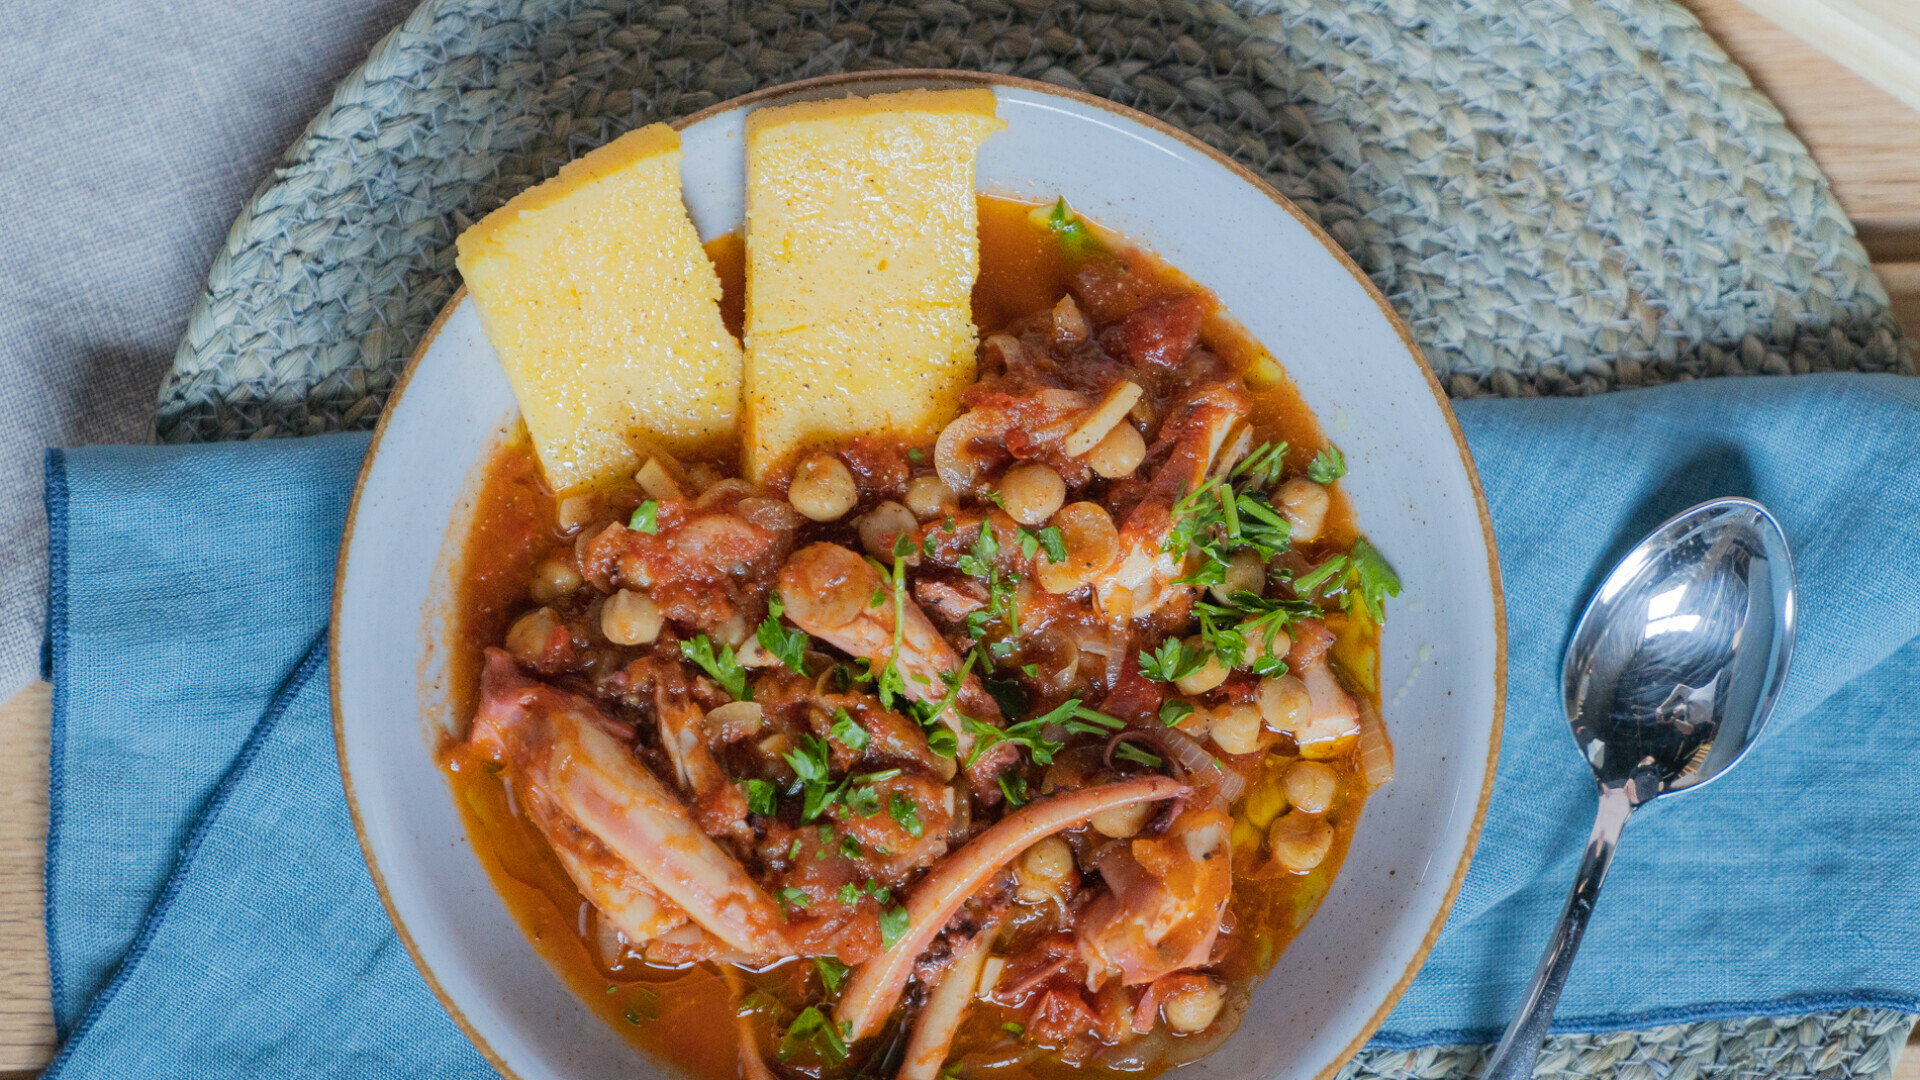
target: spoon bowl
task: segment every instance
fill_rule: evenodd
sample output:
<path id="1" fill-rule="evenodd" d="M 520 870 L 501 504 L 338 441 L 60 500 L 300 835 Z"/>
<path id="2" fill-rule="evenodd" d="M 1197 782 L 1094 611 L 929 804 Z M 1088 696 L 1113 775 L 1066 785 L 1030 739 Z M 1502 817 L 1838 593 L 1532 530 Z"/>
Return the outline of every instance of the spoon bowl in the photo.
<path id="1" fill-rule="evenodd" d="M 1563 663 L 1564 706 L 1573 737 L 1601 789 L 1598 813 L 1566 908 L 1518 1011 L 1486 1067 L 1485 1080 L 1522 1080 L 1529 1077 L 1625 824 L 1635 809 L 1658 796 L 1699 788 L 1738 764 L 1762 729 L 1783 685 L 1794 645 L 1797 610 L 1792 563 L 1784 533 L 1766 508 L 1748 499 L 1724 498 L 1697 505 L 1664 523 L 1633 548 L 1608 575 L 1585 610 L 1568 646 Z"/>
<path id="2" fill-rule="evenodd" d="M 1794 575 L 1784 533 L 1769 512 L 1750 499 L 1724 498 L 1693 507 L 1665 523 L 1640 543 L 1608 575 L 1585 610 L 1567 650 L 1563 670 L 1564 705 L 1576 741 L 1602 787 L 1624 785 L 1635 806 L 1659 794 L 1696 788 L 1722 774 L 1742 757 L 1762 729 L 1783 684 L 1795 637 Z"/>

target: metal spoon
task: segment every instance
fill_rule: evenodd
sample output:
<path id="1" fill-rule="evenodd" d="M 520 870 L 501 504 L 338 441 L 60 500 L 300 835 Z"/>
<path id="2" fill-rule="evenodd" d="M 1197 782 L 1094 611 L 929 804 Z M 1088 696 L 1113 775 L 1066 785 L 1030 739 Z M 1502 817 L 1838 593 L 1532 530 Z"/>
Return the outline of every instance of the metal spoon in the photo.
<path id="1" fill-rule="evenodd" d="M 1599 783 L 1599 811 L 1565 910 L 1519 1009 L 1487 1065 L 1483 1080 L 1523 1080 L 1529 1078 L 1625 823 L 1634 810 L 1659 795 L 1696 789 L 1733 767 L 1758 735 L 1781 689 L 1793 649 L 1797 613 L 1793 570 L 1785 536 L 1767 509 L 1749 499 L 1725 498 L 1701 504 L 1669 520 L 1637 545 L 1608 575 L 1583 614 L 1563 660 L 1563 690 L 1566 713 L 1576 742 Z"/>

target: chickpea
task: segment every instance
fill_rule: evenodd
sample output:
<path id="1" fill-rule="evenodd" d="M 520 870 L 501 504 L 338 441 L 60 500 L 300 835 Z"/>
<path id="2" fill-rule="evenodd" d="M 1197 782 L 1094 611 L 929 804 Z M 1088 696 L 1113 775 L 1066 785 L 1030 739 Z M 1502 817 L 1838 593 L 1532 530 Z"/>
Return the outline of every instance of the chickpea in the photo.
<path id="1" fill-rule="evenodd" d="M 1138 835 L 1158 806 L 1154 803 L 1140 802 L 1103 811 L 1093 816 L 1090 822 L 1095 831 L 1110 838 L 1123 839 Z"/>
<path id="2" fill-rule="evenodd" d="M 904 496 L 906 507 L 921 521 L 933 520 L 949 512 L 956 505 L 956 497 L 936 473 L 913 477 L 907 484 Z"/>
<path id="3" fill-rule="evenodd" d="M 1063 507 L 1054 516 L 1052 524 L 1059 529 L 1067 554 L 1067 561 L 1055 565 L 1043 553 L 1036 559 L 1036 575 L 1043 588 L 1055 594 L 1070 592 L 1110 566 L 1118 556 L 1119 548 L 1117 530 L 1108 512 L 1096 503 L 1076 502 Z"/>
<path id="4" fill-rule="evenodd" d="M 1026 850 L 1015 865 L 1017 897 L 1025 902 L 1040 902 L 1059 894 L 1076 869 L 1071 848 L 1064 839 L 1055 835 L 1042 838 Z"/>
<path id="5" fill-rule="evenodd" d="M 797 511 L 807 518 L 819 522 L 840 520 L 858 502 L 858 490 L 851 472 L 838 458 L 823 452 L 807 454 L 798 465 L 789 488 L 789 501 Z"/>
<path id="6" fill-rule="evenodd" d="M 551 608 L 541 607 L 517 620 L 508 631 L 505 641 L 508 650 L 522 664 L 535 665 L 542 661 L 546 655 L 555 630 L 563 625 Z"/>
<path id="7" fill-rule="evenodd" d="M 1132 475 L 1144 459 L 1146 448 L 1143 437 L 1132 425 L 1123 421 L 1117 424 L 1083 458 L 1096 474 L 1106 479 L 1116 479 Z"/>
<path id="8" fill-rule="evenodd" d="M 870 512 L 859 519 L 858 530 L 862 545 L 868 554 L 883 561 L 891 561 L 896 538 L 912 531 L 918 524 L 916 517 L 904 504 L 889 500 L 881 503 Z"/>
<path id="9" fill-rule="evenodd" d="M 1243 550 L 1232 555 L 1225 569 L 1223 583 L 1209 587 L 1214 598 L 1222 603 L 1227 603 L 1234 592 L 1251 592 L 1257 594 L 1264 590 L 1266 579 L 1266 566 L 1258 553 L 1251 550 Z"/>
<path id="10" fill-rule="evenodd" d="M 1330 500 L 1326 487 L 1307 479 L 1296 477 L 1283 483 L 1277 494 L 1277 504 L 1292 526 L 1291 537 L 1295 543 L 1309 542 L 1318 538 L 1323 527 Z"/>
<path id="11" fill-rule="evenodd" d="M 1188 637 L 1185 643 L 1186 649 L 1204 651 L 1206 656 L 1205 663 L 1197 670 L 1177 680 L 1175 684 L 1181 693 L 1191 696 L 1201 694 L 1220 686 L 1227 678 L 1229 671 L 1216 654 L 1205 648 L 1199 636 Z"/>
<path id="12" fill-rule="evenodd" d="M 1275 863 L 1291 873 L 1305 873 L 1319 866 L 1330 852 L 1333 839 L 1333 829 L 1324 819 L 1295 809 L 1275 820 L 1269 831 L 1269 844 Z"/>
<path id="13" fill-rule="evenodd" d="M 1335 796 L 1339 779 L 1338 774 L 1331 766 L 1318 762 L 1301 760 L 1289 767 L 1283 779 L 1283 786 L 1289 801 L 1296 809 L 1308 814 L 1324 814 L 1330 806 Z"/>
<path id="14" fill-rule="evenodd" d="M 1257 692 L 1257 699 L 1263 719 L 1270 729 L 1281 732 L 1298 733 L 1307 725 L 1310 714 L 1310 696 L 1302 680 L 1291 674 L 1261 680 Z"/>
<path id="15" fill-rule="evenodd" d="M 543 603 L 548 603 L 569 595 L 580 589 L 583 583 L 583 578 L 568 560 L 560 556 L 552 556 L 542 561 L 535 569 L 530 591 L 533 599 Z"/>
<path id="16" fill-rule="evenodd" d="M 562 532 L 570 534 L 592 522 L 601 512 L 601 499 L 596 495 L 573 495 L 560 498 L 556 510 L 557 524 Z"/>
<path id="17" fill-rule="evenodd" d="M 1215 710 L 1209 736 L 1223 752 L 1234 755 L 1251 754 L 1260 750 L 1261 718 L 1258 708 L 1248 705 L 1230 705 Z"/>
<path id="18" fill-rule="evenodd" d="M 635 645 L 651 643 L 657 638 L 663 624 L 663 617 L 656 604 L 644 593 L 622 589 L 609 598 L 602 607 L 600 623 L 602 633 L 612 642 L 619 645 Z"/>
<path id="19" fill-rule="evenodd" d="M 1017 465 L 1007 470 L 1000 482 L 999 493 L 1006 512 L 1022 525 L 1037 527 L 1047 522 L 1063 505 L 1065 497 L 1065 484 L 1059 473 L 1044 464 L 1030 462 Z"/>
<path id="20" fill-rule="evenodd" d="M 1168 996 L 1162 1003 L 1162 1013 L 1171 1029 L 1182 1034 L 1194 1034 L 1212 1025 L 1223 1007 L 1227 994 L 1225 983 L 1208 977 L 1203 984 L 1186 986 Z"/>
<path id="21" fill-rule="evenodd" d="M 1284 628 L 1249 625 L 1252 619 L 1239 625 L 1246 645 L 1243 658 L 1244 666 L 1252 668 L 1264 661 L 1277 659 L 1284 660 L 1291 651 L 1292 637 Z"/>

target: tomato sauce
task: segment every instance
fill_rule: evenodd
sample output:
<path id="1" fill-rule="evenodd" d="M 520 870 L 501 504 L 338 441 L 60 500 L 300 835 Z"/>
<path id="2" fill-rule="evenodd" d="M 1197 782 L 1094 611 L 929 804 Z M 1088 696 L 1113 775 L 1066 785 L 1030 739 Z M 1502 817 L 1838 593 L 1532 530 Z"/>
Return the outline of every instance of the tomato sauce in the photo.
<path id="1" fill-rule="evenodd" d="M 676 1071 L 708 1080 L 738 1076 L 736 1008 L 752 1010 L 756 1001 L 798 1007 L 813 976 L 809 960 L 787 961 L 760 972 L 737 972 L 749 990 L 743 1006 L 711 965 L 675 970 L 650 966 L 629 954 L 629 962 L 607 964 L 593 944 L 598 922 L 540 833 L 519 808 L 496 767 L 460 742 L 449 741 L 439 755 L 473 845 L 504 901 L 538 951 L 587 1006 L 641 1049 Z M 483 648 L 501 641 L 513 619 L 531 605 L 529 582 L 534 569 L 554 548 L 574 542 L 559 529 L 555 495 L 544 483 L 524 428 L 517 424 L 485 463 L 473 517 L 458 564 L 450 656 L 451 705 L 461 718 L 473 715 Z M 1232 948 L 1219 968 L 1238 994 L 1265 973 L 1324 897 L 1349 844 L 1362 799 L 1344 794 L 1326 816 L 1335 829 L 1334 849 L 1318 869 L 1303 875 L 1242 874 L 1242 862 L 1255 863 L 1265 826 L 1242 819 L 1278 789 L 1282 759 L 1271 758 L 1236 807 Z M 1032 204 L 984 195 L 980 198 L 980 274 L 971 300 L 982 337 L 1054 302 L 1067 292 L 1077 261 Z M 1253 395 L 1256 439 L 1286 440 L 1289 471 L 1298 472 L 1327 444 L 1319 426 L 1281 364 L 1216 306 L 1203 325 L 1200 342 L 1242 373 Z M 1009 1034 L 1023 1014 L 979 1000 L 955 1042 L 951 1061 L 966 1075 L 1059 1078 L 1096 1073 L 1148 1075 L 1189 1055 L 1140 1067 L 1115 1056 L 1076 1067 Z M 1351 688 L 1377 705 L 1377 626 L 1334 614 L 1327 621 L 1338 637 L 1333 654 Z M 745 246 L 735 233 L 706 245 L 723 285 L 722 314 L 731 333 L 742 333 Z M 1201 291 L 1175 269 L 1095 228 L 1095 237 L 1138 274 L 1185 293 Z M 1311 559 L 1347 549 L 1358 535 L 1348 502 L 1335 486 L 1323 536 L 1308 552 Z M 1351 748 L 1335 764 L 1348 779 L 1356 772 Z"/>

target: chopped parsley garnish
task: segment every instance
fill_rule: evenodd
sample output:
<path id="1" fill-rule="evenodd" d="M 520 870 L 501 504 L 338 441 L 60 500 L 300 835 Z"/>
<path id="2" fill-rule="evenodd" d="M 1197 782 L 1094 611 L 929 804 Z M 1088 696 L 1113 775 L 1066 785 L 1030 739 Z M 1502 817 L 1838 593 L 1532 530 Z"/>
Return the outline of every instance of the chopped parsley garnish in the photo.
<path id="1" fill-rule="evenodd" d="M 1057 564 L 1066 562 L 1068 556 L 1063 537 L 1059 529 L 1054 526 L 1046 526 L 1038 531 L 1038 540 L 1041 550 L 1045 552 L 1049 561 Z"/>
<path id="2" fill-rule="evenodd" d="M 1020 774 L 1002 774 L 998 780 L 999 787 L 1009 806 L 1017 808 L 1026 804 L 1029 800 L 1027 779 Z"/>
<path id="3" fill-rule="evenodd" d="M 761 647 L 795 672 L 803 676 L 811 675 L 804 664 L 804 654 L 811 638 L 798 628 L 789 629 L 779 621 L 784 612 L 784 604 L 777 591 L 769 595 L 767 616 L 757 629 L 756 637 Z"/>
<path id="4" fill-rule="evenodd" d="M 1116 747 L 1114 752 L 1116 758 L 1151 768 L 1157 768 L 1163 764 L 1162 759 L 1157 756 L 1140 749 L 1130 742 L 1123 742 Z"/>
<path id="5" fill-rule="evenodd" d="M 779 890 L 778 897 L 783 907 L 792 910 L 796 909 L 803 910 L 809 906 L 810 902 L 806 892 L 796 887 L 786 887 Z"/>
<path id="6" fill-rule="evenodd" d="M 1264 442 L 1250 453 L 1229 472 L 1229 479 L 1246 489 L 1263 491 L 1272 487 L 1280 477 L 1285 467 L 1285 456 L 1289 448 L 1286 442 Z"/>
<path id="7" fill-rule="evenodd" d="M 752 697 L 751 689 L 746 682 L 746 670 L 739 662 L 732 646 L 723 644 L 717 652 L 709 638 L 702 634 L 690 640 L 684 640 L 679 643 L 681 653 L 711 676 L 730 696 L 739 701 L 750 701 Z"/>
<path id="8" fill-rule="evenodd" d="M 970 767 L 994 746 L 1002 742 L 1009 742 L 1026 749 L 1035 763 L 1047 766 L 1064 744 L 1048 737 L 1045 732 L 1049 726 L 1057 726 L 1072 734 L 1105 734 L 1125 727 L 1122 721 L 1085 707 L 1077 698 L 1072 698 L 1045 714 L 1000 729 L 970 717 L 963 717 L 966 727 L 976 741 L 966 764 Z"/>
<path id="9" fill-rule="evenodd" d="M 876 590 L 875 599 L 871 606 L 880 607 L 890 593 L 893 610 L 893 638 L 886 665 L 879 674 L 877 681 L 877 692 L 884 706 L 892 709 L 895 696 L 907 697 L 907 687 L 898 662 L 903 648 L 906 596 L 905 560 L 912 549 L 911 543 L 903 533 L 895 541 L 891 573 L 876 563 L 888 585 Z"/>
<path id="10" fill-rule="evenodd" d="M 1384 622 L 1384 601 L 1387 596 L 1399 596 L 1402 588 L 1400 579 L 1378 550 L 1362 537 L 1356 540 L 1348 558 L 1358 583 L 1360 597 L 1368 613 L 1376 623 Z"/>
<path id="11" fill-rule="evenodd" d="M 856 754 L 864 752 L 870 743 L 870 736 L 867 730 L 852 718 L 844 708 L 836 708 L 831 733 L 834 738 Z"/>
<path id="12" fill-rule="evenodd" d="M 1026 1029 L 1022 1023 L 1011 1021 L 1006 1021 L 1001 1025 L 1004 1031 L 1015 1038 L 1020 1038 L 1024 1036 Z"/>
<path id="13" fill-rule="evenodd" d="M 1075 256 L 1083 256 L 1099 249 L 1100 245 L 1083 220 L 1070 207 L 1062 196 L 1051 209 L 1046 222 L 1049 231 L 1058 238 L 1064 249 Z"/>
<path id="14" fill-rule="evenodd" d="M 763 779 L 749 779 L 742 784 L 749 811 L 764 817 L 770 817 L 775 813 L 776 793 L 775 785 Z"/>
<path id="15" fill-rule="evenodd" d="M 1307 470 L 1308 479 L 1323 485 L 1329 484 L 1345 476 L 1347 471 L 1343 456 L 1337 448 L 1329 445 L 1318 453 L 1309 464 Z"/>
<path id="16" fill-rule="evenodd" d="M 880 810 L 880 802 L 877 790 L 869 784 L 850 789 L 846 798 L 846 806 L 850 812 L 865 818 L 875 816 Z"/>
<path id="17" fill-rule="evenodd" d="M 839 845 L 839 854 L 848 859 L 858 859 L 864 854 L 859 841 L 854 837 L 850 835 L 841 838 Z"/>
<path id="18" fill-rule="evenodd" d="M 924 827 L 916 803 L 896 791 L 891 796 L 888 803 L 889 816 L 905 830 L 910 837 L 917 839 L 923 835 Z"/>
<path id="19" fill-rule="evenodd" d="M 979 532 L 972 549 L 956 558 L 955 567 L 962 573 L 975 577 L 987 578 L 993 571 L 999 548 L 992 525 L 983 519 L 979 524 Z"/>
<path id="20" fill-rule="evenodd" d="M 911 922 L 910 915 L 904 907 L 895 905 L 883 908 L 879 917 L 879 924 L 883 940 L 883 948 L 889 950 L 895 946 L 908 930 Z"/>
<path id="21" fill-rule="evenodd" d="M 1347 555 L 1335 555 L 1304 575 L 1294 581 L 1295 591 L 1303 596 L 1316 592 L 1333 581 L 1348 568 L 1349 560 Z"/>
<path id="22" fill-rule="evenodd" d="M 923 463 L 925 459 L 924 451 L 918 448 L 909 448 L 906 452 L 908 459 L 915 464 Z"/>
<path id="23" fill-rule="evenodd" d="M 817 956 L 812 960 L 821 977 L 823 985 L 829 993 L 837 993 L 850 968 L 831 957 Z M 850 882 L 848 887 L 852 887 Z"/>
<path id="24" fill-rule="evenodd" d="M 837 898 L 842 904 L 851 906 L 858 903 L 864 894 L 860 886 L 851 882 L 842 885 L 838 891 Z M 828 987 L 833 990 L 838 987 Z"/>
<path id="25" fill-rule="evenodd" d="M 777 1051 L 778 1058 L 782 1061 L 788 1060 L 804 1046 L 810 1045 L 823 1060 L 836 1064 L 847 1057 L 847 1046 L 841 1034 L 824 1014 L 816 1006 L 808 1006 L 797 1015 L 782 1038 Z"/>
<path id="26" fill-rule="evenodd" d="M 955 757 L 958 752 L 958 741 L 956 733 L 948 728 L 942 727 L 928 733 L 927 740 L 930 751 L 936 755 L 949 758 Z"/>
<path id="27" fill-rule="evenodd" d="M 1173 700 L 1164 703 L 1159 712 L 1160 719 L 1164 726 L 1171 727 L 1176 726 L 1183 720 L 1194 713 L 1195 709 L 1193 705 L 1185 701 Z"/>
<path id="28" fill-rule="evenodd" d="M 647 500 L 634 510 L 629 520 L 628 529 L 647 534 L 657 534 L 658 530 L 657 513 L 659 504 L 653 500 Z"/>
<path id="29" fill-rule="evenodd" d="M 1138 657 L 1140 672 L 1145 678 L 1155 681 L 1171 683 L 1194 674 L 1204 667 L 1208 658 L 1204 651 L 1189 646 L 1177 638 L 1166 638 L 1151 652 L 1142 650 Z"/>

